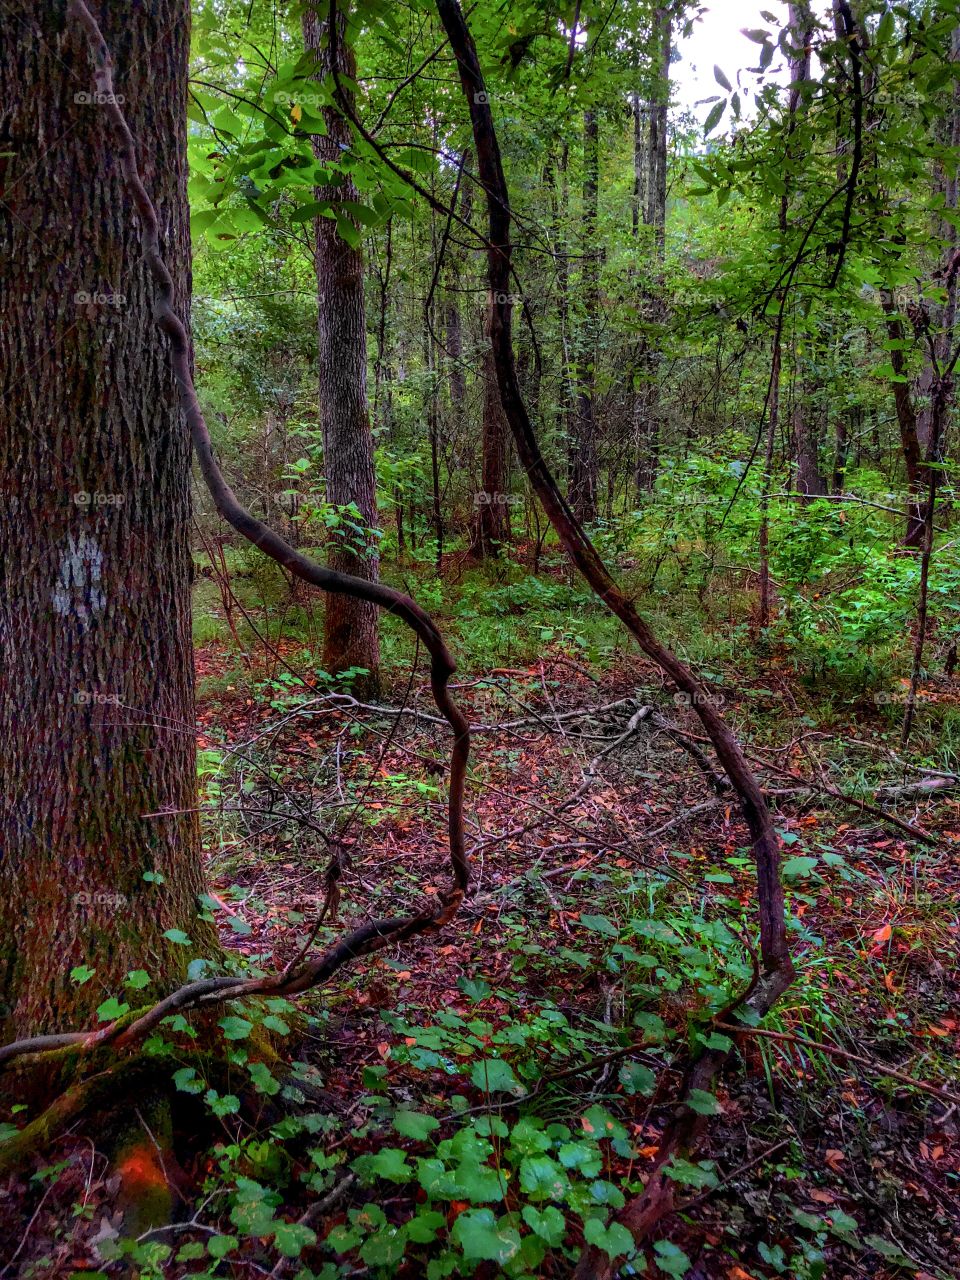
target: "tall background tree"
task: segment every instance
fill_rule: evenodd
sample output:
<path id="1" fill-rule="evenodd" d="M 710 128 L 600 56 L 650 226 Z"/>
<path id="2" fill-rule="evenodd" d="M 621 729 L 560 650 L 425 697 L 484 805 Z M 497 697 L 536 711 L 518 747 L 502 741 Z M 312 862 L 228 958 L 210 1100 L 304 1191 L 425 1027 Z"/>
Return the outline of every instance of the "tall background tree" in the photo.
<path id="1" fill-rule="evenodd" d="M 351 220 L 350 204 L 358 201 L 356 186 L 348 169 L 354 137 L 346 113 L 352 112 L 355 98 L 350 87 L 357 73 L 347 3 L 342 4 L 332 24 L 329 4 L 308 4 L 302 13 L 305 48 L 315 59 L 315 78 L 338 103 L 323 106 L 326 133 L 314 135 L 314 150 L 320 166 L 330 166 L 332 180 L 317 188 L 318 201 L 336 200 L 340 216 L 317 216 L 315 223 L 315 262 L 317 275 L 319 402 L 327 501 L 336 509 L 337 525 L 328 547 L 328 565 L 333 569 L 376 582 L 380 573 L 376 535 L 378 524 L 373 443 L 367 395 L 367 347 L 364 261 L 359 235 Z M 324 666 L 331 675 L 358 667 L 368 674 L 357 678 L 357 688 L 368 694 L 379 689 L 380 665 L 377 607 L 367 602 L 336 596 L 325 603 Z"/>

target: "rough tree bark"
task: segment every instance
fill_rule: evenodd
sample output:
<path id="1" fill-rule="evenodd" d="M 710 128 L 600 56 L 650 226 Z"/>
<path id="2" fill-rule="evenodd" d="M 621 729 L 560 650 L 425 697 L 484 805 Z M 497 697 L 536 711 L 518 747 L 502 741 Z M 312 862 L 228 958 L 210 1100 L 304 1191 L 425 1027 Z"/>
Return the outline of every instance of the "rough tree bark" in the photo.
<path id="1" fill-rule="evenodd" d="M 449 681 L 456 668 L 436 624 L 411 598 L 387 586 L 333 571 L 308 559 L 240 505 L 219 468 L 193 380 L 189 336 L 178 313 L 176 284 L 162 254 L 160 217 L 139 171 L 136 143 L 115 90 L 114 61 L 97 20 L 84 0 L 68 0 L 66 10 L 76 32 L 82 34 L 95 69 L 95 80 L 114 141 L 113 160 L 139 224 L 144 263 L 154 289 L 153 318 L 166 339 L 171 371 L 201 473 L 219 513 L 240 534 L 292 573 L 326 592 L 360 598 L 388 610 L 412 628 L 431 656 L 431 689 L 438 710 L 454 734 L 449 770 L 448 834 L 452 881 L 445 891 L 431 895 L 423 911 L 404 917 L 370 920 L 344 935 L 335 945 L 313 955 L 316 927 L 297 956 L 279 973 L 249 979 L 228 975 L 195 980 L 178 988 L 132 1019 L 118 1018 L 94 1030 L 24 1038 L 0 1047 L 0 1067 L 26 1055 L 50 1055 L 66 1049 L 86 1057 L 87 1065 L 106 1047 L 126 1048 L 135 1044 L 173 1012 L 263 993 L 296 994 L 326 981 L 347 963 L 388 946 L 443 927 L 456 913 L 470 882 L 463 821 L 465 788 L 470 746 L 470 726 L 450 694 Z M 65 1093 L 2 1148 L 0 1170 L 8 1170 L 19 1151 L 28 1149 L 33 1140 L 48 1141 L 81 1112 L 90 1087 L 100 1089 L 111 1072 L 98 1074 Z"/>
<path id="2" fill-rule="evenodd" d="M 147 969 L 159 987 L 174 986 L 192 952 L 163 938 L 172 927 L 211 944 L 195 913 L 203 882 L 197 821 L 190 593 L 189 443 L 166 354 L 155 341 L 151 285 L 82 36 L 64 31 L 62 7 L 12 0 L 0 49 L 0 152 L 5 152 L 0 203 L 0 668 L 0 988 L 5 1032 L 34 1033 L 85 1020 L 131 969 Z M 143 140 L 143 163 L 156 198 L 179 305 L 185 312 L 189 296 L 185 131 L 190 15 L 187 0 L 163 0 L 131 10 L 100 0 L 95 10 L 117 51 L 117 90 Z M 80 964 L 96 970 L 96 980 L 78 985 L 69 975 Z"/>
<path id="3" fill-rule="evenodd" d="M 812 425 L 809 414 L 810 399 L 802 381 L 796 386 L 792 417 L 792 428 L 794 455 L 796 462 L 796 491 L 806 500 L 827 495 L 827 485 L 821 470 L 817 437 Z"/>
<path id="4" fill-rule="evenodd" d="M 327 501 L 339 506 L 355 503 L 366 529 L 375 530 L 378 524 L 373 446 L 367 399 L 367 353 L 363 253 L 343 240 L 333 219 L 318 216 L 315 228 L 315 258 L 318 290 L 319 380 L 319 412 L 323 441 Z M 333 674 L 357 666 L 370 674 L 354 683 L 363 696 L 375 696 L 380 684 L 378 616 L 374 605 L 347 596 L 327 599 L 324 638 L 324 668 Z M 345 36 L 347 24 L 343 9 L 331 32 L 328 6 L 321 0 L 303 9 L 303 32 L 306 49 L 316 57 L 316 79 L 323 83 L 334 69 L 351 81 L 356 75 L 354 52 Z M 333 538 L 326 558 L 331 569 L 377 582 L 380 562 L 375 538 L 368 535 L 361 550 L 354 539 Z M 327 134 L 314 139 L 314 150 L 320 164 L 341 163 L 353 143 L 349 121 L 334 107 L 323 107 Z M 317 189 L 318 200 L 357 201 L 357 189 L 348 173 L 341 173 L 332 185 Z"/>

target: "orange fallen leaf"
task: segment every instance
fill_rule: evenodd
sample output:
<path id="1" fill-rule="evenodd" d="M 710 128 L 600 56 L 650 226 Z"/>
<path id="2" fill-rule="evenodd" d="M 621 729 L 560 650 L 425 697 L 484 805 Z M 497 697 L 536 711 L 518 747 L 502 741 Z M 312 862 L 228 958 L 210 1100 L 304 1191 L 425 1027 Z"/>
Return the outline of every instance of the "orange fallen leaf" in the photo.
<path id="1" fill-rule="evenodd" d="M 845 1160 L 845 1152 L 835 1149 L 828 1149 L 825 1154 L 825 1162 L 831 1169 L 836 1170 L 841 1163 Z"/>
<path id="2" fill-rule="evenodd" d="M 809 1194 L 811 1199 L 819 1203 L 828 1204 L 833 1204 L 835 1197 L 831 1192 L 821 1189 L 812 1189 Z"/>
<path id="3" fill-rule="evenodd" d="M 892 935 L 892 925 L 889 922 L 877 930 L 873 935 L 874 940 L 878 943 L 883 943 L 889 940 Z"/>

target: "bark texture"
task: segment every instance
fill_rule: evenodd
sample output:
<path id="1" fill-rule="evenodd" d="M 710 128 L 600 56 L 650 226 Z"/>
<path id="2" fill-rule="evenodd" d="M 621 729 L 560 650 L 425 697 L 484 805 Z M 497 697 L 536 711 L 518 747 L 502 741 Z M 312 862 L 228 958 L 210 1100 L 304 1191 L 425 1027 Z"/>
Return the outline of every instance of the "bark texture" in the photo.
<path id="1" fill-rule="evenodd" d="M 189 444 L 166 351 L 155 335 L 152 286 L 83 36 L 64 32 L 62 7 L 15 0 L 7 6 L 0 52 L 0 152 L 7 152 L 0 181 L 0 593 L 0 1008 L 5 1030 L 24 1035 L 95 1020 L 93 1012 L 130 969 L 146 969 L 163 989 L 179 981 L 191 950 L 164 939 L 165 930 L 179 928 L 203 945 L 211 941 L 195 919 L 202 880 L 196 808 L 193 665 L 190 619 Z M 144 176 L 160 210 L 162 233 L 181 308 L 189 298 L 185 134 L 190 15 L 187 0 L 163 0 L 129 9 L 101 0 L 93 8 L 117 54 L 117 92 L 143 142 Z M 94 979 L 79 986 L 69 975 L 80 964 L 97 971 Z"/>
<path id="2" fill-rule="evenodd" d="M 341 236 L 333 219 L 319 216 L 315 229 L 315 257 L 318 292 L 319 413 L 323 442 L 327 500 L 337 506 L 356 505 L 366 530 L 378 528 L 373 444 L 367 400 L 367 350 L 363 255 L 360 247 L 351 247 Z M 325 617 L 324 666 L 331 674 L 359 666 L 371 674 L 356 685 L 364 696 L 378 690 L 380 661 L 377 610 L 373 604 L 346 596 L 328 598 Z M 333 69 L 348 82 L 356 76 L 355 57 L 345 34 L 343 9 L 331 34 L 328 5 L 308 6 L 302 15 L 305 49 L 316 58 L 316 80 L 330 84 Z M 376 582 L 380 575 L 376 539 L 371 535 L 359 549 L 354 535 L 331 540 L 327 559 L 330 569 Z M 348 120 L 332 106 L 322 109 L 328 132 L 313 142 L 319 163 L 342 162 L 354 142 Z M 317 190 L 317 200 L 358 201 L 356 188 L 348 173 L 342 173 L 335 183 Z"/>

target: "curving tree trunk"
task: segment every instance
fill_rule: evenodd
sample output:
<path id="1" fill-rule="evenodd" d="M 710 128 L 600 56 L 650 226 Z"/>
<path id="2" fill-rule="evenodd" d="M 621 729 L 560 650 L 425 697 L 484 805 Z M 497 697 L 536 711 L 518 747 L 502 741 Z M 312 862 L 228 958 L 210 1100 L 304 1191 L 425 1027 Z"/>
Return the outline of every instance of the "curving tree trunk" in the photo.
<path id="1" fill-rule="evenodd" d="M 87 44 L 81 33 L 63 31 L 63 6 L 10 0 L 0 50 L 0 572 L 0 1011 L 3 1038 L 96 1023 L 95 1009 L 111 994 L 121 994 L 124 974 L 144 968 L 162 991 L 177 985 L 194 950 L 166 939 L 165 931 L 179 929 L 204 948 L 213 941 L 195 916 L 202 884 L 196 784 L 190 597 L 190 447 L 166 350 L 152 317 L 154 296 L 105 110 L 97 98 Z M 158 206 L 165 248 L 183 311 L 190 296 L 185 137 L 190 14 L 188 0 L 162 0 L 129 8 L 101 0 L 91 6 L 116 54 L 117 88 L 141 145 L 143 177 Z M 69 976 L 80 965 L 95 972 L 86 982 Z"/>
<path id="2" fill-rule="evenodd" d="M 367 400 L 367 353 L 363 255 L 360 247 L 346 243 L 335 220 L 318 216 L 315 227 L 315 259 L 318 291 L 319 379 L 319 414 L 323 441 L 327 500 L 340 508 L 354 503 L 369 534 L 358 549 L 355 530 L 331 541 L 327 558 L 330 569 L 377 582 L 379 575 L 379 558 L 374 530 L 378 527 L 373 444 Z M 353 686 L 364 696 L 376 694 L 381 684 L 377 608 L 371 603 L 338 595 L 327 600 L 325 617 L 324 666 L 331 674 L 358 667 L 370 673 Z M 307 5 L 302 16 L 305 47 L 316 59 L 316 80 L 327 81 L 334 67 L 349 85 L 356 73 L 354 53 L 345 35 L 346 23 L 342 5 L 335 31 L 330 32 L 329 5 Z M 320 164 L 339 162 L 354 142 L 349 122 L 334 107 L 322 109 L 328 134 L 314 138 L 314 150 Z M 356 188 L 350 176 L 342 173 L 334 185 L 317 189 L 317 200 L 358 201 Z"/>

